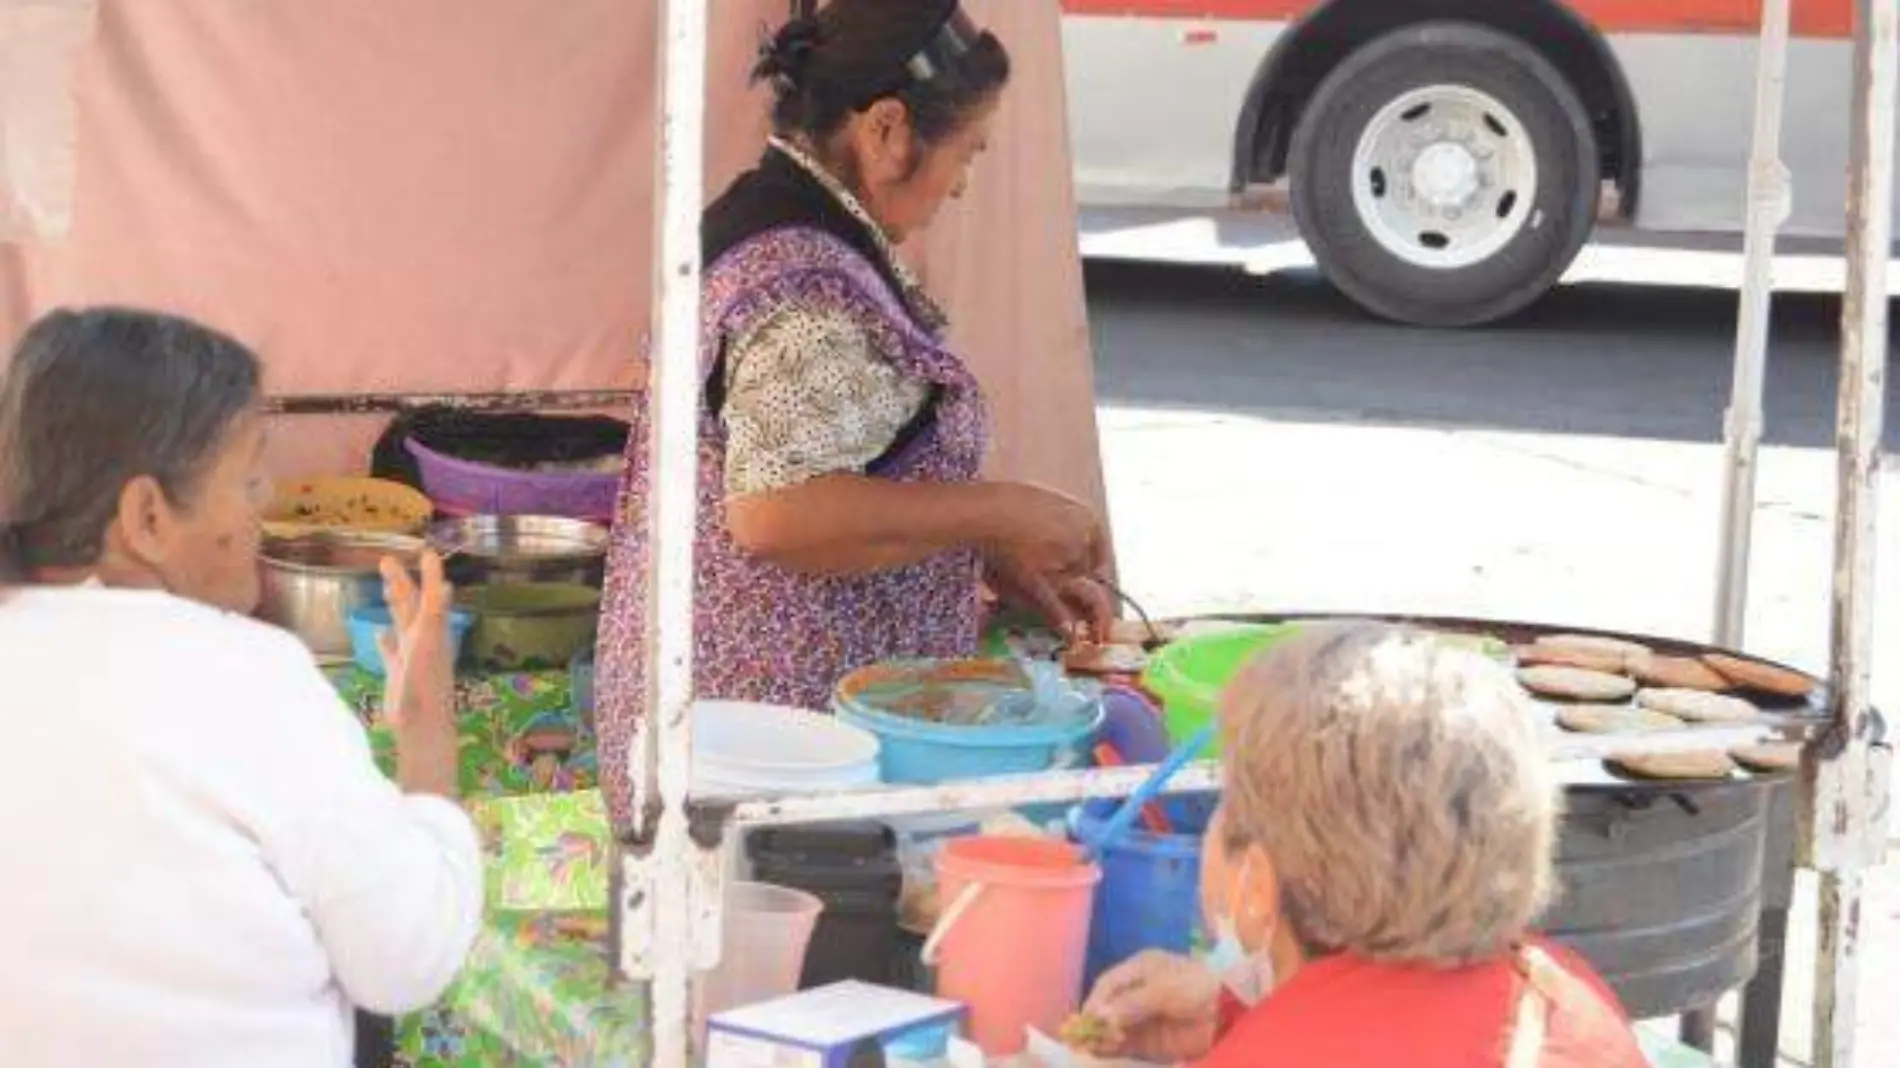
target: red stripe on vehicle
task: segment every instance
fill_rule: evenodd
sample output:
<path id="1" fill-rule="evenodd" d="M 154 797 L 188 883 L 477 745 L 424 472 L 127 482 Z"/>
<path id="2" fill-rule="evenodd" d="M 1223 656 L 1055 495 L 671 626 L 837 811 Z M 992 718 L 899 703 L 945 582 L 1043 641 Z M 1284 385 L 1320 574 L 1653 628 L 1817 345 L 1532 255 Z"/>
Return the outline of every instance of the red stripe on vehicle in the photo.
<path id="1" fill-rule="evenodd" d="M 1569 0 L 1569 6 L 1603 33 L 1678 33 L 1755 34 L 1759 30 L 1762 0 Z M 1216 21 L 1294 21 L 1321 5 L 1315 0 L 1062 0 L 1064 10 L 1074 15 L 1167 18 Z M 1853 0 L 1793 0 L 1793 31 L 1797 36 L 1813 38 L 1847 38 L 1853 31 Z"/>

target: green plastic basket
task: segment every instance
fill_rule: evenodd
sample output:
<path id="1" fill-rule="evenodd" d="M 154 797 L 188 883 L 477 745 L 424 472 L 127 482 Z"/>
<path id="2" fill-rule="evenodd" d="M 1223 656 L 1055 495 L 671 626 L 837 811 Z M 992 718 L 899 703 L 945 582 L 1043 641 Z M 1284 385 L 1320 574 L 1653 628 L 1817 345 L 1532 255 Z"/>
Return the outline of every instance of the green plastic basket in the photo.
<path id="1" fill-rule="evenodd" d="M 1302 628 L 1294 624 L 1250 624 L 1175 641 L 1154 654 L 1142 679 L 1145 687 L 1163 702 L 1165 725 L 1172 741 L 1179 744 L 1193 737 L 1215 717 L 1221 696 L 1228 685 L 1253 658 L 1300 632 Z M 1217 739 L 1204 755 L 1217 755 L 1220 747 Z"/>

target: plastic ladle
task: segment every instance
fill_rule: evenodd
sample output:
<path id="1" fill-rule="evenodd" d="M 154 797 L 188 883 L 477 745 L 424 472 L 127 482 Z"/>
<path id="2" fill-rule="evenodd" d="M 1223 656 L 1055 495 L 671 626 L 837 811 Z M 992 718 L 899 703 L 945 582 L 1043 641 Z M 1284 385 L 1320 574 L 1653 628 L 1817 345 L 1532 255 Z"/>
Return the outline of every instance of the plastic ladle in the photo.
<path id="1" fill-rule="evenodd" d="M 1211 723 L 1203 727 L 1170 754 L 1142 784 L 1123 802 L 1093 839 L 1083 843 L 1085 855 L 1091 861 L 1129 830 L 1145 806 L 1161 793 L 1170 779 L 1204 750 L 1212 739 L 1216 725 Z"/>

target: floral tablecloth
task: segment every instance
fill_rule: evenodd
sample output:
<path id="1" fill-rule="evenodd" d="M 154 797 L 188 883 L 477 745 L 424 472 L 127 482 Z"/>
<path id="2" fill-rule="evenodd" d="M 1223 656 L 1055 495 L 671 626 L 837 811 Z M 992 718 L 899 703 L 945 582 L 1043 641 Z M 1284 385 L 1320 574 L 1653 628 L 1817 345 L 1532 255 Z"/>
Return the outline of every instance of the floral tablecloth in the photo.
<path id="1" fill-rule="evenodd" d="M 435 1007 L 398 1021 L 396 1063 L 404 1068 L 527 1068 L 540 1065 L 615 1066 L 636 1064 L 647 1034 L 645 1008 L 633 988 L 615 984 L 608 961 L 606 912 L 611 841 L 604 803 L 598 790 L 595 745 L 591 732 L 570 707 L 569 676 L 558 672 L 473 677 L 459 683 L 460 784 L 486 851 L 488 921 L 457 981 Z M 382 694 L 381 679 L 352 667 L 332 670 L 331 683 L 368 724 L 375 756 L 387 774 L 394 771 L 394 738 L 378 720 Z"/>
<path id="2" fill-rule="evenodd" d="M 437 1007 L 404 1020 L 398 1034 L 398 1062 L 416 1068 L 523 1068 L 530 1066 L 573 1066 L 577 1068 L 617 1068 L 639 1064 L 650 1036 L 645 1003 L 637 987 L 616 981 L 608 961 L 608 929 L 605 911 L 584 912 L 494 913 L 477 943 L 461 977 Z"/>
<path id="3" fill-rule="evenodd" d="M 571 706 L 570 680 L 566 672 L 502 674 L 464 678 L 459 684 L 461 787 L 465 797 L 492 797 L 592 789 L 597 783 L 598 772 L 594 737 Z M 377 719 L 382 697 L 382 679 L 353 667 L 340 667 L 330 671 L 330 682 L 368 724 L 376 757 L 386 772 L 394 772 L 394 737 Z"/>

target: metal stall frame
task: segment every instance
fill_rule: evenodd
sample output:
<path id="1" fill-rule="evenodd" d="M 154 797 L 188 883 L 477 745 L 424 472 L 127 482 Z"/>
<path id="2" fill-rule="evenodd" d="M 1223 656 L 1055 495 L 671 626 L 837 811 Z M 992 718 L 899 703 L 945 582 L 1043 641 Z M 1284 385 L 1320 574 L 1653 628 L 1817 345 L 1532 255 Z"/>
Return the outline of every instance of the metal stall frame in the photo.
<path id="1" fill-rule="evenodd" d="M 692 1063 L 692 974 L 716 962 L 721 918 L 721 840 L 728 828 L 1126 795 L 1146 776 L 1143 768 L 1070 772 L 925 788 L 894 788 L 826 797 L 755 801 L 715 808 L 690 803 L 691 608 L 700 269 L 697 223 L 704 195 L 703 154 L 709 0 L 665 0 L 660 62 L 659 247 L 650 447 L 657 476 L 648 522 L 656 551 L 650 563 L 649 717 L 641 718 L 630 758 L 636 817 L 622 861 L 617 899 L 618 967 L 648 988 L 654 1024 L 648 1060 L 659 1068 L 688 1068 Z M 1852 1065 L 1862 874 L 1884 850 L 1889 750 L 1870 702 L 1877 480 L 1886 349 L 1886 271 L 1890 245 L 1897 14 L 1892 0 L 1856 0 L 1855 88 L 1839 414 L 1839 478 L 1831 625 L 1831 722 L 1808 746 L 1803 781 L 1803 860 L 1821 874 L 1822 945 L 1814 1004 L 1818 1066 Z M 1738 402 L 1729 419 L 1730 493 L 1723 533 L 1724 631 L 1738 634 L 1759 415 L 1760 370 L 1766 353 L 1767 292 L 1772 286 L 1773 207 L 1786 190 L 1772 159 L 1786 40 L 1786 0 L 1770 0 L 1764 23 L 1759 108 L 1773 100 L 1773 113 L 1758 118 L 1756 164 L 1751 167 L 1751 261 L 1738 346 Z M 1679 750 L 1767 737 L 1768 728 L 1743 728 L 1733 738 L 1677 732 L 1615 742 L 1622 752 Z M 1198 765 L 1179 776 L 1175 789 L 1205 789 L 1217 781 L 1212 765 Z M 1589 741 L 1564 740 L 1562 757 L 1602 755 Z"/>

